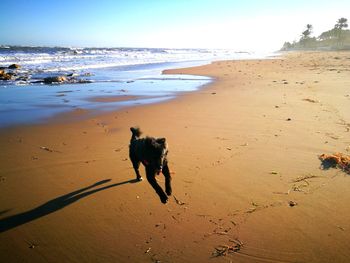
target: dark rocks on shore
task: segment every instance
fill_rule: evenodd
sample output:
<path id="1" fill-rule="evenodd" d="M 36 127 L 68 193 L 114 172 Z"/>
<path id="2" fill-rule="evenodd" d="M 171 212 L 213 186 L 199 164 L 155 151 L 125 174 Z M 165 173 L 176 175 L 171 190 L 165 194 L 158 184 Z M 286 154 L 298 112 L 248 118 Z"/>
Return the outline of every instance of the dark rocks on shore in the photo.
<path id="1" fill-rule="evenodd" d="M 16 64 L 13 64 L 7 67 L 0 67 L 0 80 L 6 81 L 11 80 L 12 80 L 14 76 L 18 76 L 17 75 L 15 70 L 20 68 L 20 65 Z"/>
<path id="2" fill-rule="evenodd" d="M 89 77 L 89 76 L 93 76 L 95 74 L 88 72 L 84 73 L 84 76 Z"/>
<path id="3" fill-rule="evenodd" d="M 14 74 L 8 73 L 7 74 L 4 70 L 0 70 L 0 80 L 11 80 L 13 75 Z"/>
<path id="4" fill-rule="evenodd" d="M 7 67 L 0 67 L 0 81 L 9 81 L 11 80 L 17 83 L 24 83 L 32 84 L 36 83 L 51 84 L 77 84 L 90 83 L 94 81 L 78 78 L 79 74 L 75 73 L 76 72 L 69 73 L 65 75 L 53 76 L 46 77 L 39 79 L 34 77 L 34 81 L 30 79 L 32 76 L 27 72 L 16 71 L 22 67 L 17 64 L 13 64 Z M 90 76 L 89 72 L 86 76 Z"/>
<path id="5" fill-rule="evenodd" d="M 17 69 L 21 68 L 21 66 L 17 64 L 13 64 L 9 66 L 8 65 L 8 69 Z"/>
<path id="6" fill-rule="evenodd" d="M 44 81 L 39 81 L 37 82 L 41 82 L 45 84 L 64 84 L 62 83 L 69 84 L 78 84 L 89 83 L 93 82 L 91 80 L 79 79 L 78 79 L 74 77 L 68 77 L 68 78 L 65 76 L 55 76 L 53 77 L 47 77 L 42 80 Z"/>
<path id="7" fill-rule="evenodd" d="M 46 84 L 59 83 L 66 82 L 67 80 L 68 79 L 64 76 L 57 76 L 53 77 L 48 77 L 44 78 L 43 82 Z"/>
<path id="8" fill-rule="evenodd" d="M 70 73 L 65 76 L 69 77 L 75 77 L 80 76 L 76 73 Z"/>
<path id="9" fill-rule="evenodd" d="M 16 81 L 25 81 L 25 82 L 29 80 L 29 76 L 27 75 L 23 75 L 18 77 L 17 76 Z"/>
<path id="10" fill-rule="evenodd" d="M 94 81 L 83 79 L 78 79 L 72 78 L 74 79 L 71 79 L 67 82 L 69 83 L 73 83 L 74 85 L 74 83 L 78 84 L 91 83 Z"/>

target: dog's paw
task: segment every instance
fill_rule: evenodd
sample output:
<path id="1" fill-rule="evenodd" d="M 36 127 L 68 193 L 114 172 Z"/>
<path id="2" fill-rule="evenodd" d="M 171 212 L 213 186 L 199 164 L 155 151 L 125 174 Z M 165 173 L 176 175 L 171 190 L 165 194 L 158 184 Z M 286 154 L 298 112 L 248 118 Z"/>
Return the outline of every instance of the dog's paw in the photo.
<path id="1" fill-rule="evenodd" d="M 140 182 L 144 180 L 143 179 L 142 177 L 137 177 L 136 180 Z"/>
<path id="2" fill-rule="evenodd" d="M 168 202 L 168 198 L 167 197 L 163 197 L 162 199 L 161 197 L 161 201 L 164 205 L 165 204 Z"/>
<path id="3" fill-rule="evenodd" d="M 166 194 L 169 196 L 171 196 L 172 192 L 172 190 L 170 189 L 166 189 Z"/>

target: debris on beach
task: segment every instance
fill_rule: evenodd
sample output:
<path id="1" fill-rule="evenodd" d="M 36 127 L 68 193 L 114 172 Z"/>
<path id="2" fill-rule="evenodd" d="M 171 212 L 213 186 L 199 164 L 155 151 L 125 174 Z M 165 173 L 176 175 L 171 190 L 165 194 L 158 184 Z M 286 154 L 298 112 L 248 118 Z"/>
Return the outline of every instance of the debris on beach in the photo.
<path id="1" fill-rule="evenodd" d="M 241 248 L 243 245 L 243 244 L 240 240 L 236 239 L 238 240 L 229 240 L 234 243 L 231 245 L 221 245 L 217 247 L 215 247 L 215 251 L 212 253 L 214 257 L 226 256 L 226 255 L 235 253 L 241 250 Z"/>
<path id="2" fill-rule="evenodd" d="M 176 198 L 175 194 L 174 197 L 173 195 L 175 201 L 178 205 L 182 205 L 180 206 L 187 204 L 183 202 Z"/>
<path id="3" fill-rule="evenodd" d="M 257 209 L 257 207 L 251 207 L 253 208 L 249 208 L 245 213 L 252 213 L 256 211 Z"/>
<path id="4" fill-rule="evenodd" d="M 52 149 L 45 146 L 40 146 L 40 149 L 50 152 L 63 153 L 61 151 L 55 150 Z"/>
<path id="5" fill-rule="evenodd" d="M 332 133 L 325 133 L 325 135 L 335 140 L 337 140 L 341 138 L 341 137 Z"/>
<path id="6" fill-rule="evenodd" d="M 175 221 L 179 222 L 179 221 L 173 214 L 172 217 Z"/>
<path id="7" fill-rule="evenodd" d="M 309 98 L 306 98 L 302 100 L 305 101 L 312 103 L 319 103 L 319 101 L 317 100 L 311 99 Z"/>
<path id="8" fill-rule="evenodd" d="M 297 178 L 291 181 L 294 183 L 295 183 L 307 180 L 308 179 L 314 178 L 318 177 L 318 176 L 311 174 L 307 174 L 309 175 L 301 176 L 297 177 Z"/>
<path id="9" fill-rule="evenodd" d="M 28 244 L 28 248 L 33 249 L 39 246 L 40 245 L 32 242 L 26 241 L 24 241 Z"/>
<path id="10" fill-rule="evenodd" d="M 322 163 L 321 164 L 321 168 L 324 169 L 334 168 L 338 168 L 349 174 L 350 174 L 350 156 L 340 153 L 336 153 L 334 154 L 321 154 L 319 157 Z"/>
<path id="11" fill-rule="evenodd" d="M 291 194 L 290 193 L 290 191 L 287 192 L 275 191 L 274 190 L 273 194 L 287 195 Z"/>
<path id="12" fill-rule="evenodd" d="M 336 227 L 342 231 L 345 231 L 345 229 L 341 226 L 338 226 Z"/>
<path id="13" fill-rule="evenodd" d="M 50 152 L 52 152 L 54 151 L 49 148 L 44 146 L 41 146 L 40 149 Z"/>
<path id="14" fill-rule="evenodd" d="M 293 201 L 289 201 L 288 203 L 290 207 L 293 207 L 297 205 L 297 202 Z"/>

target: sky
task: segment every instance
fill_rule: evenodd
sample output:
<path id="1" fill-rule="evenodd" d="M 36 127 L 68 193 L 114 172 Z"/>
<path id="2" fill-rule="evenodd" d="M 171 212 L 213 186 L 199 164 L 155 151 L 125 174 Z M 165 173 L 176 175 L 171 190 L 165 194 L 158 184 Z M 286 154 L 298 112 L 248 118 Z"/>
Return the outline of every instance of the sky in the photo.
<path id="1" fill-rule="evenodd" d="M 347 17 L 350 21 L 350 0 L 245 0 L 241 1 L 231 0 L 217 0 L 213 1 L 203 0 L 112 0 L 16 0 L 10 1 L 0 0 L 1 6 L 5 8 L 0 12 L 0 45 L 57 46 L 90 47 L 142 47 L 165 48 L 228 48 L 240 51 L 271 51 L 278 50 L 285 41 L 298 40 L 307 23 L 313 24 L 315 37 L 326 30 L 331 29 L 340 17 Z"/>

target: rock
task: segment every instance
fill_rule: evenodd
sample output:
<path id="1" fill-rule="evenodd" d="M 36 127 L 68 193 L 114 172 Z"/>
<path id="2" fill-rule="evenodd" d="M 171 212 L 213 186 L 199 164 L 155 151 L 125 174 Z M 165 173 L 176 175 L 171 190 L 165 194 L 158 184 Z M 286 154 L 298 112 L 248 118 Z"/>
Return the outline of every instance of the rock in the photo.
<path id="1" fill-rule="evenodd" d="M 82 84 L 87 83 L 93 83 L 93 81 L 84 79 L 78 79 L 76 83 Z"/>
<path id="2" fill-rule="evenodd" d="M 67 77 L 76 77 L 79 75 L 76 73 L 71 73 L 67 74 Z"/>
<path id="3" fill-rule="evenodd" d="M 91 83 L 94 81 L 83 79 L 81 79 L 73 77 L 68 77 L 65 81 L 66 83 L 73 84 L 82 84 L 87 83 Z"/>
<path id="4" fill-rule="evenodd" d="M 10 69 L 17 69 L 21 68 L 21 66 L 17 64 L 13 64 L 8 67 Z"/>
<path id="5" fill-rule="evenodd" d="M 67 81 L 66 77 L 62 76 L 57 76 L 53 77 L 48 77 L 44 78 L 43 82 L 46 84 L 59 83 L 61 83 Z"/>
<path id="6" fill-rule="evenodd" d="M 28 81 L 29 79 L 29 77 L 25 75 L 23 76 L 19 76 L 21 77 L 16 78 L 16 81 Z"/>
<path id="7" fill-rule="evenodd" d="M 13 75 L 13 74 L 6 73 L 4 70 L 0 70 L 0 80 L 11 80 Z"/>

